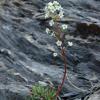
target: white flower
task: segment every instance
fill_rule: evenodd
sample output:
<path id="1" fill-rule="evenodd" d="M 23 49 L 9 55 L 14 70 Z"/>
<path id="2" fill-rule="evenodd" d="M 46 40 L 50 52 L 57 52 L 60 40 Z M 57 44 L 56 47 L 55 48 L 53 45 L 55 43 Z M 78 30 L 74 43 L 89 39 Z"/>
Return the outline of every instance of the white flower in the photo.
<path id="1" fill-rule="evenodd" d="M 53 5 L 60 5 L 59 2 L 55 1 L 53 1 Z"/>
<path id="2" fill-rule="evenodd" d="M 61 10 L 59 14 L 59 17 L 62 18 L 64 17 L 64 12 Z"/>
<path id="3" fill-rule="evenodd" d="M 39 85 L 45 86 L 49 85 L 47 83 L 40 81 L 38 81 Z"/>
<path id="4" fill-rule="evenodd" d="M 49 8 L 51 6 L 52 8 L 53 4 L 52 2 L 49 2 L 48 5 Z"/>
<path id="5" fill-rule="evenodd" d="M 51 36 L 55 36 L 54 32 L 53 32 L 49 35 Z"/>
<path id="6" fill-rule="evenodd" d="M 58 54 L 57 53 L 53 53 L 53 56 L 56 57 L 57 57 Z"/>
<path id="7" fill-rule="evenodd" d="M 62 41 L 57 40 L 59 41 L 56 42 L 57 46 L 61 46 L 62 45 Z"/>
<path id="8" fill-rule="evenodd" d="M 50 29 L 48 28 L 46 28 L 46 33 L 49 34 L 50 33 Z"/>
<path id="9" fill-rule="evenodd" d="M 73 44 L 73 43 L 69 41 L 68 44 L 70 46 L 74 45 Z"/>
<path id="10" fill-rule="evenodd" d="M 68 25 L 64 24 L 62 25 L 62 29 L 64 29 L 64 30 L 68 28 Z"/>
<path id="11" fill-rule="evenodd" d="M 60 11 L 62 8 L 60 4 L 59 6 L 54 7 L 56 8 L 56 10 Z"/>
<path id="12" fill-rule="evenodd" d="M 52 13 L 54 13 L 56 11 L 54 7 L 55 6 L 51 6 L 51 8 L 49 5 L 48 10 Z"/>
<path id="13" fill-rule="evenodd" d="M 61 4 L 60 6 L 59 2 L 55 1 L 53 2 L 53 6 L 54 6 L 56 10 L 58 10 L 62 9 Z"/>
<path id="14" fill-rule="evenodd" d="M 50 20 L 49 23 L 50 26 L 53 26 L 54 25 L 54 21 L 52 20 Z"/>
<path id="15" fill-rule="evenodd" d="M 49 12 L 45 13 L 45 18 L 48 18 L 49 17 L 49 13 L 47 13 Z"/>
<path id="16" fill-rule="evenodd" d="M 47 6 L 48 10 L 49 11 L 53 13 L 55 12 L 55 8 L 52 2 L 49 2 Z"/>

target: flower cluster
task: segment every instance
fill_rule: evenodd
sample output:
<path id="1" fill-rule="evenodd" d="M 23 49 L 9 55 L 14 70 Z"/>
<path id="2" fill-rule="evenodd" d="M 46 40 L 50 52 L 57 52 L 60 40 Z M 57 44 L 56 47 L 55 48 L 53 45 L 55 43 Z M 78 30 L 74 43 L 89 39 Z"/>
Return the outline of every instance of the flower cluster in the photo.
<path id="1" fill-rule="evenodd" d="M 60 24 L 57 24 L 57 20 L 59 19 L 60 20 L 64 17 L 64 13 L 63 9 L 59 3 L 60 2 L 54 1 L 53 2 L 49 2 L 46 6 L 44 10 L 45 12 L 45 18 L 49 18 L 50 16 L 51 20 L 49 20 L 49 26 L 51 27 L 55 26 L 54 27 L 58 26 L 57 27 L 62 29 L 59 30 L 63 30 L 62 31 L 67 29 L 68 27 L 68 25 L 64 24 L 59 27 Z M 58 38 L 56 34 L 57 32 L 57 30 L 53 30 L 55 31 L 48 29 L 50 28 L 46 28 L 46 33 L 50 35 L 51 36 L 52 36 L 56 37 L 57 41 L 56 44 L 59 48 L 60 47 L 62 46 L 62 42 L 61 39 Z M 74 44 L 72 42 L 68 42 L 68 45 L 71 46 Z M 53 55 L 55 58 L 58 54 L 54 52 Z M 60 36 L 62 32 L 60 32 L 59 34 L 59 38 Z"/>
<path id="2" fill-rule="evenodd" d="M 51 17 L 55 17 L 57 13 L 59 16 L 59 18 L 63 18 L 64 14 L 63 9 L 59 3 L 60 2 L 54 1 L 53 2 L 49 2 L 46 6 L 44 10 L 45 10 L 45 18 Z"/>

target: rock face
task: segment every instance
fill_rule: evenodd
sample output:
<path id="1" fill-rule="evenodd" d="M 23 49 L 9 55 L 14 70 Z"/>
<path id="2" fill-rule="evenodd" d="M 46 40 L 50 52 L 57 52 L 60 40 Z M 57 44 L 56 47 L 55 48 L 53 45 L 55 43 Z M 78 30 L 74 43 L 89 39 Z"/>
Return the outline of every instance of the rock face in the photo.
<path id="1" fill-rule="evenodd" d="M 29 90 L 31 86 L 39 81 L 44 81 L 48 78 L 53 82 L 56 87 L 58 83 L 60 83 L 62 78 L 63 72 L 63 63 L 59 55 L 57 58 L 53 58 L 52 53 L 55 49 L 58 53 L 59 51 L 55 44 L 55 39 L 49 36 L 45 33 L 45 29 L 47 25 L 45 20 L 37 20 L 36 16 L 43 12 L 43 8 L 46 3 L 51 0 L 2 0 L 2 3 L 0 0 L 0 100 L 24 100 L 27 95 L 29 94 Z M 98 0 L 58 0 L 64 8 L 65 12 L 65 16 L 74 20 L 72 21 L 64 21 L 62 22 L 69 25 L 68 33 L 69 32 L 66 36 L 65 43 L 67 50 L 67 56 L 66 54 L 68 65 L 68 74 L 69 80 L 66 80 L 64 87 L 63 93 L 67 95 L 61 97 L 65 98 L 68 98 L 68 100 L 78 100 L 82 99 L 85 95 L 90 93 L 91 88 L 100 83 L 100 1 Z M 74 47 L 67 47 L 67 43 L 68 39 L 74 43 Z M 77 94 L 78 95 L 74 95 L 74 93 Z M 99 100 L 98 98 L 94 100 Z M 90 96 L 90 100 L 92 100 Z M 77 86 L 78 88 L 74 87 Z"/>

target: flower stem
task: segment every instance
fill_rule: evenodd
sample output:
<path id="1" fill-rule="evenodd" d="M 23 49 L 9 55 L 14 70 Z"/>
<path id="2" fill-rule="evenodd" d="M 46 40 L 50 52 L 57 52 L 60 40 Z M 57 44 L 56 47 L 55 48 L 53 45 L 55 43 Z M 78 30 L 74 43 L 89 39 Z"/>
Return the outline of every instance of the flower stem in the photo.
<path id="1" fill-rule="evenodd" d="M 61 83 L 58 87 L 56 94 L 56 99 L 58 97 L 62 89 L 66 78 L 67 70 L 67 66 L 66 57 L 65 50 L 62 46 L 61 50 L 61 54 L 64 62 L 64 73 L 63 78 Z"/>

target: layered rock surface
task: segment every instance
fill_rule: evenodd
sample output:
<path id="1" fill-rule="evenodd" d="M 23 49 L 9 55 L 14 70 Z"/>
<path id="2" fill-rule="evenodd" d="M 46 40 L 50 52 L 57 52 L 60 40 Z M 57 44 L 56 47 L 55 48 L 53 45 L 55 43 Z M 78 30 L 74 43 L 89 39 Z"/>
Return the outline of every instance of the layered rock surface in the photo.
<path id="1" fill-rule="evenodd" d="M 29 94 L 29 90 L 31 86 L 39 81 L 46 81 L 47 78 L 54 83 L 56 87 L 61 81 L 63 73 L 63 63 L 60 56 L 53 58 L 52 53 L 55 49 L 58 53 L 59 51 L 56 46 L 54 38 L 49 36 L 45 33 L 45 29 L 47 25 L 45 20 L 37 19 L 40 18 L 43 12 L 43 8 L 49 0 L 2 0 L 0 3 L 0 100 L 24 100 L 27 95 Z M 89 94 L 91 94 L 91 91 L 95 91 L 92 89 L 97 85 L 99 90 L 100 85 L 98 85 L 100 82 L 100 6 L 100 0 L 58 0 L 64 8 L 65 12 L 65 19 L 61 22 L 69 25 L 67 35 L 66 33 L 65 43 L 67 51 L 67 56 L 66 54 L 68 65 L 68 76 L 70 81 L 66 80 L 62 94 L 65 94 L 61 97 L 66 98 L 69 100 L 80 100 Z M 67 47 L 67 42 L 68 40 L 72 41 L 75 44 L 71 47 Z M 70 82 L 71 81 L 75 85 L 79 88 L 74 87 Z M 87 100 L 92 100 L 90 95 L 90 99 L 88 96 Z M 94 100 L 98 100 L 99 96 Z M 97 93 L 97 92 L 93 94 L 95 95 Z"/>

